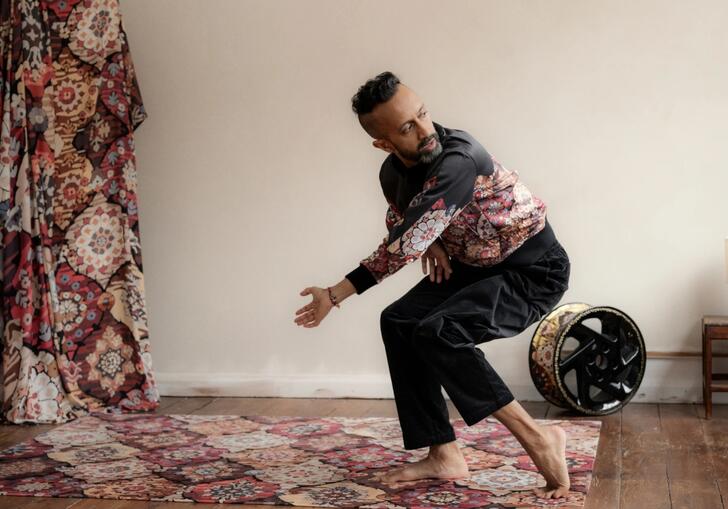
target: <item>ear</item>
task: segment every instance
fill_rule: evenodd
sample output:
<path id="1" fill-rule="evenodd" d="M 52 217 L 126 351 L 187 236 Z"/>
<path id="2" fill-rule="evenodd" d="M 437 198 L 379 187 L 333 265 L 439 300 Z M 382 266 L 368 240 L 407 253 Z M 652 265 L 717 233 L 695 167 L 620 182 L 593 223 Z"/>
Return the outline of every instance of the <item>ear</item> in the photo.
<path id="1" fill-rule="evenodd" d="M 390 153 L 394 152 L 394 148 L 387 140 L 381 139 L 377 139 L 372 142 L 373 146 L 382 150 L 386 152 Z"/>

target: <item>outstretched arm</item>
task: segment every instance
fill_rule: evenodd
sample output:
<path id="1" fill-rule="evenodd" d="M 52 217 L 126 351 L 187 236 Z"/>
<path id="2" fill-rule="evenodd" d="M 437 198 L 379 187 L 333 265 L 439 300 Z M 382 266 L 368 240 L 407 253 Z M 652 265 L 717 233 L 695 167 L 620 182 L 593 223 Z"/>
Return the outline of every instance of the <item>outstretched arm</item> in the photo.
<path id="1" fill-rule="evenodd" d="M 308 287 L 300 292 L 301 296 L 312 295 L 312 301 L 296 311 L 295 323 L 308 328 L 317 326 L 336 303 L 340 303 L 354 293 L 360 294 L 409 263 L 419 258 L 439 236 L 458 213 L 471 201 L 476 174 L 475 164 L 469 156 L 459 153 L 450 153 L 442 162 L 438 173 L 426 181 L 422 190 L 411 201 L 402 215 L 391 202 L 387 209 L 386 222 L 389 232 L 372 254 L 360 262 L 359 266 L 332 288 Z"/>

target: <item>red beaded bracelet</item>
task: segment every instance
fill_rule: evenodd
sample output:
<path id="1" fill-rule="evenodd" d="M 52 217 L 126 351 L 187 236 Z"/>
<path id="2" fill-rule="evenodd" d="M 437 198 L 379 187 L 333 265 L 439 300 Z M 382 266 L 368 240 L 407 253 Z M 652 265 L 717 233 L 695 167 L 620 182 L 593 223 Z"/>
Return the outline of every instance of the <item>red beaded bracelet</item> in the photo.
<path id="1" fill-rule="evenodd" d="M 331 288 L 332 287 L 327 287 L 328 294 L 330 299 L 334 306 L 340 308 L 340 304 L 337 302 L 336 298 L 333 294 Z"/>

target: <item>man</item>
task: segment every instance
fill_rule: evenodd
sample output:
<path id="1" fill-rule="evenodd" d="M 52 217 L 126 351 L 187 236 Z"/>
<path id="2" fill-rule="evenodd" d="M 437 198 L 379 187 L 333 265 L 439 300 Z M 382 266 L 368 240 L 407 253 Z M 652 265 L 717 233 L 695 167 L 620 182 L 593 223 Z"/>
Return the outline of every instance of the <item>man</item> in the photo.
<path id="1" fill-rule="evenodd" d="M 381 327 L 405 449 L 429 446 L 428 457 L 385 473 L 383 479 L 388 482 L 432 478 L 450 479 L 468 476 L 468 468 L 456 438 L 441 391 L 442 385 L 469 427 L 491 414 L 506 426 L 522 444 L 548 483 L 535 494 L 545 498 L 564 498 L 570 486 L 565 456 L 566 432 L 556 425 L 539 426 L 515 399 L 476 345 L 496 338 L 515 336 L 552 309 L 568 288 L 570 262 L 546 218 L 544 203 L 528 191 L 515 171 L 504 168 L 469 133 L 432 122 L 425 103 L 391 72 L 383 72 L 360 87 L 351 104 L 364 130 L 374 139 L 373 146 L 389 153 L 378 174 L 388 206 L 385 222 L 389 231 L 377 249 L 334 287 L 307 287 L 299 295 L 312 295 L 312 302 L 296 311 L 295 323 L 308 328 L 317 326 L 332 308 L 354 293 L 359 294 L 419 257 L 426 277 L 381 313 Z"/>

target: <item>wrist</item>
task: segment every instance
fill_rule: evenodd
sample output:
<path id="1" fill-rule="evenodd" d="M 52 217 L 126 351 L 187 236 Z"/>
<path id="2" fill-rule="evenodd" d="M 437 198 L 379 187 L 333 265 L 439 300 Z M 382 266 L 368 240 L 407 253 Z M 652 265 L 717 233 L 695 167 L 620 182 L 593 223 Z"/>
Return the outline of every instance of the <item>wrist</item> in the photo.
<path id="1" fill-rule="evenodd" d="M 339 304 L 351 295 L 357 292 L 354 286 L 348 279 L 344 278 L 344 279 L 335 285 L 330 287 L 330 291 L 334 299 L 329 298 L 331 299 L 333 304 L 334 301 Z"/>
<path id="2" fill-rule="evenodd" d="M 339 298 L 334 291 L 335 290 L 331 287 L 327 287 L 326 289 L 329 300 L 332 306 L 339 307 L 340 307 Z"/>

